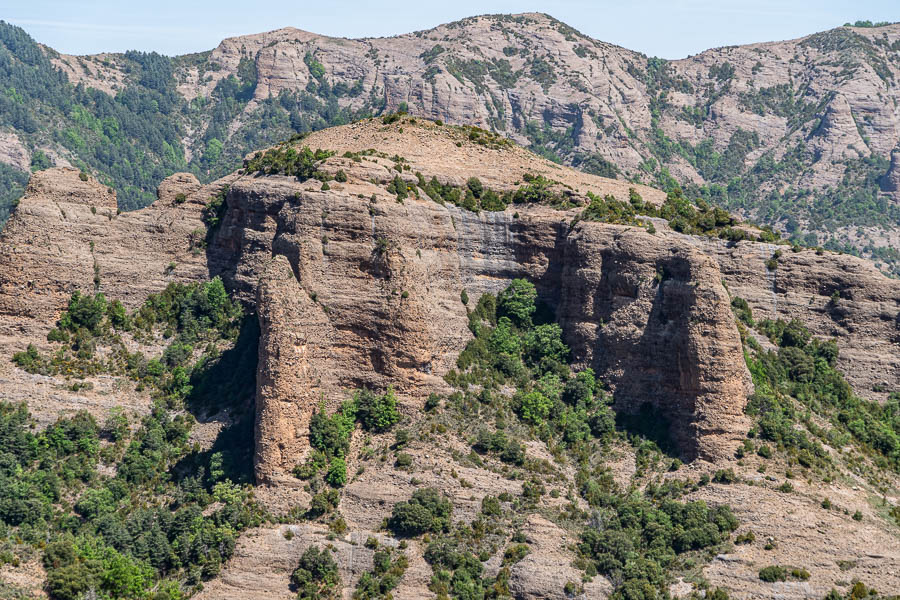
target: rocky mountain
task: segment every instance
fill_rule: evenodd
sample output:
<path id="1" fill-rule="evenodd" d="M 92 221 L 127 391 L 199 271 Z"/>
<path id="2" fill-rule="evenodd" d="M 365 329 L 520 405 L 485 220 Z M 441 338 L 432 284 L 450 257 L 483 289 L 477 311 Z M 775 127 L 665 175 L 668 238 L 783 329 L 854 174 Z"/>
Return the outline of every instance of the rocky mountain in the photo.
<path id="1" fill-rule="evenodd" d="M 231 171 L 245 153 L 289 136 L 405 108 L 413 114 L 456 124 L 472 124 L 504 135 L 550 159 L 591 173 L 671 188 L 675 186 L 758 222 L 770 224 L 806 245 L 867 254 L 888 272 L 896 268 L 897 194 L 900 164 L 897 78 L 900 74 L 900 25 L 842 27 L 795 40 L 714 49 L 682 60 L 664 61 L 592 39 L 545 14 L 480 16 L 392 38 L 351 40 L 321 36 L 292 28 L 228 39 L 210 52 L 173 58 L 138 52 L 80 57 L 62 55 L 31 41 L 21 30 L 3 24 L 0 78 L 17 93 L 3 98 L 0 147 L 11 198 L 24 184 L 22 169 L 69 162 L 90 171 L 118 189 L 123 209 L 146 205 L 158 180 L 176 170 L 191 170 L 204 182 Z"/>
<path id="2" fill-rule="evenodd" d="M 886 598 L 900 587 L 900 424 L 898 420 L 900 285 L 862 258 L 794 245 L 704 203 L 621 180 L 598 177 L 546 160 L 488 131 L 394 113 L 323 131 L 249 155 L 241 169 L 205 186 L 187 172 L 166 178 L 151 206 L 119 214 L 111 190 L 75 168 L 36 171 L 0 239 L 0 390 L 0 435 L 5 450 L 0 468 L 0 590 L 8 597 L 213 598 L 377 597 L 614 598 L 646 597 L 715 598 Z"/>

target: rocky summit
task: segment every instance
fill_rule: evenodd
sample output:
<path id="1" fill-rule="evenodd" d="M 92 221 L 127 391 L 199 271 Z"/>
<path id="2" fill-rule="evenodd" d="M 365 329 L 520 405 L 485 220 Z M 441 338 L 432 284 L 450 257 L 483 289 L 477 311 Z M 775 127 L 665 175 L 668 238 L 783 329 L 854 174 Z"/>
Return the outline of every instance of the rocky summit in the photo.
<path id="1" fill-rule="evenodd" d="M 205 185 L 189 172 L 166 177 L 149 207 L 118 211 L 115 191 L 83 171 L 60 166 L 35 172 L 0 237 L 0 524 L 0 596 L 12 598 L 667 598 L 889 598 L 900 589 L 900 285 L 866 259 L 794 242 L 694 196 L 594 175 L 549 161 L 490 131 L 397 112 L 311 133 L 245 155 L 241 168 Z M 259 53 L 284 61 L 281 33 L 259 38 Z M 465 21 L 487 30 L 497 20 Z"/>

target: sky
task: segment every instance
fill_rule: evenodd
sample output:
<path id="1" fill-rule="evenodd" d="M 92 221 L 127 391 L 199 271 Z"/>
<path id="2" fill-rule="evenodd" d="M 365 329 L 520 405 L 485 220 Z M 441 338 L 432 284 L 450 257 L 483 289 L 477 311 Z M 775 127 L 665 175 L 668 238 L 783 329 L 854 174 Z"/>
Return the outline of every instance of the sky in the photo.
<path id="1" fill-rule="evenodd" d="M 900 0 L 577 0 L 457 0 L 450 2 L 391 0 L 376 3 L 359 0 L 267 0 L 263 2 L 248 0 L 189 1 L 155 0 L 128 2 L 121 0 L 0 0 L 0 19 L 23 27 L 34 39 L 67 54 L 86 54 L 104 51 L 117 52 L 133 49 L 175 55 L 212 49 L 225 37 L 255 33 L 290 26 L 325 35 L 344 37 L 381 37 L 416 31 L 477 14 L 496 13 L 545 12 L 596 39 L 616 44 L 651 55 L 671 59 L 682 58 L 713 47 L 795 38 L 858 20 L 900 22 Z"/>

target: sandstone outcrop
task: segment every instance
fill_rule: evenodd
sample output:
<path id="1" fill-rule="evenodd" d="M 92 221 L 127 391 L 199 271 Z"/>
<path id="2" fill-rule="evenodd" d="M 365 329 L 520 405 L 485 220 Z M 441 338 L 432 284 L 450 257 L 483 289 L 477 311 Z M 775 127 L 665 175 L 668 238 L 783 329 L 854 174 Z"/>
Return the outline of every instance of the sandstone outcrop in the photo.
<path id="1" fill-rule="evenodd" d="M 334 326 L 321 306 L 313 301 L 297 280 L 285 256 L 275 256 L 267 266 L 259 281 L 257 304 L 261 329 L 259 349 L 260 357 L 257 378 L 257 397 L 266 399 L 256 404 L 255 457 L 257 480 L 269 483 L 280 482 L 297 485 L 297 478 L 282 476 L 303 452 L 311 415 L 322 398 L 322 390 L 333 386 L 335 371 L 330 359 L 334 336 Z"/>
<path id="2" fill-rule="evenodd" d="M 755 319 L 798 319 L 807 325 L 814 334 L 836 340 L 840 349 L 838 366 L 858 394 L 866 398 L 884 400 L 890 392 L 896 390 L 900 381 L 900 281 L 887 278 L 868 261 L 853 256 L 807 249 L 795 253 L 782 246 L 743 242 L 731 245 L 717 240 L 704 243 L 705 251 L 719 262 L 723 278 L 731 295 L 745 298 L 752 309 Z M 774 270 L 770 270 L 765 264 L 779 249 L 781 253 Z"/>
<path id="3" fill-rule="evenodd" d="M 748 426 L 742 407 L 751 390 L 729 304 L 731 295 L 746 298 L 758 318 L 800 318 L 817 334 L 838 339 L 841 364 L 859 394 L 881 399 L 898 384 L 897 321 L 900 286 L 860 258 L 807 250 L 797 253 L 773 245 L 749 242 L 731 243 L 680 235 L 662 226 L 656 237 L 636 228 L 588 223 L 570 227 L 575 214 L 537 207 L 477 214 L 412 196 L 401 205 L 384 187 L 395 173 L 392 160 L 371 156 L 360 162 L 335 156 L 320 167 L 326 171 L 345 170 L 350 180 L 323 193 L 318 182 L 300 183 L 284 176 L 239 177 L 228 195 L 229 210 L 210 254 L 212 272 L 221 273 L 243 299 L 254 302 L 256 283 L 274 254 L 286 257 L 298 285 L 332 324 L 313 367 L 325 385 L 314 388 L 333 405 L 360 384 L 380 388 L 392 384 L 413 399 L 442 386 L 440 377 L 454 366 L 454 357 L 468 338 L 459 292 L 465 288 L 471 297 L 500 290 L 512 277 L 528 276 L 555 307 L 580 365 L 594 367 L 614 386 L 619 403 L 633 411 L 650 398 L 663 403 L 682 451 L 689 457 L 727 457 Z M 403 153 L 411 172 L 461 185 L 470 175 L 499 190 L 516 186 L 528 171 L 567 182 L 575 199 L 590 189 L 626 198 L 628 186 L 544 164 L 518 149 L 490 150 L 468 142 L 457 146 L 452 133 L 429 125 L 407 126 L 404 133 L 369 122 L 318 132 L 303 143 L 344 153 L 375 147 L 386 156 Z M 305 447 L 302 425 L 282 443 L 301 452 L 282 456 L 276 469 L 289 470 Z M 783 253 L 774 272 L 764 264 L 780 248 Z M 649 201 L 660 202 L 662 198 L 642 188 Z M 267 395 L 263 394 L 258 409 L 264 415 Z M 275 388 L 272 397 L 291 396 Z"/>
<path id="4" fill-rule="evenodd" d="M 82 181 L 78 169 L 54 168 L 33 174 L 25 196 L 13 213 L 0 239 L 0 352 L 5 357 L 0 363 L 0 385 L 7 401 L 27 400 L 32 413 L 43 423 L 62 414 L 85 408 L 102 419 L 114 404 L 141 412 L 150 404 L 146 394 L 137 394 L 108 376 L 95 378 L 93 391 L 74 392 L 51 378 L 28 374 L 14 367 L 8 359 L 30 343 L 48 348 L 46 337 L 75 290 L 87 293 L 102 292 L 110 299 L 118 299 L 131 309 L 142 303 L 149 294 L 161 291 L 170 281 L 201 281 L 208 278 L 205 253 L 191 247 L 191 239 L 202 240 L 205 229 L 200 214 L 212 191 L 201 192 L 180 204 L 167 197 L 140 211 L 118 214 L 115 192 L 91 178 Z M 175 175 L 160 186 L 164 190 L 183 178 Z"/>
<path id="5" fill-rule="evenodd" d="M 570 227 L 575 214 L 539 207 L 515 207 L 499 213 L 475 213 L 420 197 L 398 202 L 382 185 L 392 178 L 391 161 L 375 157 L 358 163 L 341 157 L 327 160 L 322 170 L 344 169 L 350 180 L 323 193 L 317 180 L 301 183 L 283 176 L 241 177 L 231 186 L 227 200 L 229 209 L 211 251 L 211 265 L 223 265 L 223 277 L 249 300 L 258 280 L 258 308 L 263 332 L 257 403 L 257 477 L 266 481 L 290 470 L 304 456 L 309 414 L 321 396 L 333 406 L 361 384 L 382 389 L 391 384 L 413 401 L 445 387 L 440 378 L 455 366 L 455 358 L 470 337 L 461 290 L 476 298 L 483 292 L 499 292 L 514 276 L 532 279 L 545 299 L 556 307 L 578 363 L 595 368 L 621 395 L 621 407 L 631 412 L 665 397 L 660 409 L 672 419 L 675 436 L 686 457 L 716 458 L 729 455 L 749 425 L 742 412 L 750 387 L 739 338 L 717 263 L 693 248 L 674 232 L 656 237 L 640 229 L 586 222 Z M 547 170 L 547 165 L 516 149 L 489 152 L 469 143 L 460 148 L 438 128 L 423 124 L 377 146 L 388 156 L 407 140 L 405 158 L 412 172 L 461 184 L 473 175 L 497 190 L 512 188 L 524 172 Z M 373 121 L 317 134 L 304 142 L 342 152 L 367 149 L 380 126 Z M 582 195 L 590 188 L 627 198 L 628 186 L 554 168 L 547 176 L 573 175 L 564 182 Z M 444 164 L 454 164 L 450 177 L 444 176 Z M 432 152 L 444 141 L 447 152 Z"/>
<path id="6" fill-rule="evenodd" d="M 202 252 L 193 252 L 190 243 L 192 232 L 204 229 L 200 211 L 208 198 L 203 197 L 179 204 L 165 200 L 140 211 L 118 214 L 115 191 L 90 178 L 82 181 L 77 170 L 69 168 L 54 168 L 33 174 L 25 196 L 11 217 L 0 239 L 0 330 L 4 335 L 23 334 L 39 339 L 50 329 L 73 291 L 91 292 L 95 289 L 132 307 L 142 302 L 148 294 L 161 289 L 171 280 L 201 280 L 206 277 L 206 258 Z M 169 187 L 168 179 L 161 188 Z"/>
<path id="7" fill-rule="evenodd" d="M 566 240 L 562 281 L 560 317 L 577 360 L 601 373 L 614 387 L 618 406 L 629 412 L 638 412 L 643 403 L 650 403 L 672 422 L 671 434 L 686 456 L 716 460 L 732 455 L 737 440 L 749 429 L 749 421 L 742 411 L 752 388 L 744 363 L 742 346 L 734 325 L 729 296 L 722 284 L 722 275 L 715 260 L 684 243 L 676 234 L 653 236 L 640 229 L 626 229 L 589 223 L 580 224 Z"/>
<path id="8" fill-rule="evenodd" d="M 332 406 L 359 385 L 380 388 L 393 384 L 410 402 L 444 386 L 442 380 L 469 336 L 459 294 L 464 288 L 472 297 L 501 289 L 512 277 L 529 277 L 556 308 L 579 364 L 595 368 L 615 388 L 620 405 L 634 411 L 649 398 L 663 404 L 685 456 L 725 457 L 748 425 L 741 411 L 750 387 L 730 309 L 729 294 L 746 298 L 758 318 L 800 318 L 819 335 L 838 338 L 842 365 L 860 395 L 883 399 L 900 378 L 897 355 L 900 287 L 863 260 L 831 253 L 783 252 L 774 272 L 765 266 L 776 246 L 693 238 L 664 230 L 654 236 L 636 228 L 589 223 L 570 226 L 576 213 L 537 207 L 478 214 L 413 196 L 401 204 L 384 187 L 396 173 L 391 156 L 402 152 L 411 172 L 460 185 L 473 175 L 499 191 L 517 186 L 525 173 L 543 174 L 567 184 L 574 200 L 590 190 L 626 197 L 629 186 L 551 165 L 517 148 L 491 149 L 465 141 L 465 134 L 423 123 L 400 132 L 373 121 L 316 133 L 304 143 L 338 151 L 321 169 L 348 172 L 349 181 L 324 192 L 316 180 L 304 183 L 282 176 L 236 176 L 204 188 L 192 175 L 175 175 L 162 184 L 155 205 L 135 213 L 116 214 L 114 193 L 68 168 L 37 173 L 3 237 L 1 303 L 5 347 L 10 354 L 32 340 L 40 343 L 74 289 L 92 290 L 96 264 L 102 291 L 133 306 L 171 280 L 201 280 L 220 273 L 243 301 L 258 307 L 263 328 L 259 383 L 257 469 L 261 480 L 277 480 L 304 454 L 307 417 L 323 398 Z M 199 214 L 210 196 L 226 183 L 231 185 L 222 224 L 207 253 L 190 247 L 204 228 Z M 383 153 L 358 162 L 339 155 L 374 147 Z M 661 202 L 658 192 L 639 187 L 649 201 Z"/>

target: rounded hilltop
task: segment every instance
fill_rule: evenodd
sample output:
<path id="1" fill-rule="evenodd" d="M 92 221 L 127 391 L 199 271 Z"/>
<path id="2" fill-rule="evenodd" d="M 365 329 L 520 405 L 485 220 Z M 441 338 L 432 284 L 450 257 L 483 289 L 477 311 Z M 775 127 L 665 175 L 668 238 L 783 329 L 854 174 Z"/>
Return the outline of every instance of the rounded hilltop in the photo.
<path id="1" fill-rule="evenodd" d="M 402 173 L 422 173 L 425 178 L 437 177 L 443 184 L 462 185 L 471 177 L 477 177 L 488 188 L 504 191 L 516 188 L 528 177 L 541 176 L 558 184 L 561 193 L 567 196 L 586 197 L 587 191 L 599 196 L 612 195 L 621 200 L 628 200 L 630 189 L 634 189 L 646 200 L 659 205 L 666 199 L 662 191 L 643 185 L 591 175 L 540 157 L 505 137 L 474 126 L 456 126 L 399 113 L 382 117 L 365 119 L 351 124 L 324 129 L 304 136 L 297 136 L 282 144 L 331 151 L 338 157 L 368 153 L 375 161 L 379 156 L 403 159 Z M 248 160 L 261 153 L 255 152 L 247 156 Z"/>

